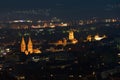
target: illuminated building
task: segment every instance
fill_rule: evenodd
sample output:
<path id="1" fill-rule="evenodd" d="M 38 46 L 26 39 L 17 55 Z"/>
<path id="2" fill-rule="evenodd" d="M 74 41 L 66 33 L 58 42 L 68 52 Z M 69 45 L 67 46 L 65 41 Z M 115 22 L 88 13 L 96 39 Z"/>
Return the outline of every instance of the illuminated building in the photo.
<path id="1" fill-rule="evenodd" d="M 25 37 L 22 37 L 21 46 L 21 52 L 25 52 L 26 48 L 26 44 L 24 38 Z"/>
<path id="2" fill-rule="evenodd" d="M 50 28 L 55 28 L 55 25 L 52 23 L 49 24 Z"/>
<path id="3" fill-rule="evenodd" d="M 74 33 L 75 32 L 71 31 L 69 33 L 69 40 L 73 40 L 74 38 Z"/>
<path id="4" fill-rule="evenodd" d="M 107 37 L 105 36 L 107 35 L 99 36 L 98 34 L 93 37 L 90 35 L 87 36 L 87 41 L 91 42 L 92 41 L 99 41 Z"/>
<path id="5" fill-rule="evenodd" d="M 79 41 L 78 40 L 74 38 L 74 32 L 72 31 L 69 32 L 69 37 L 70 43 L 75 44 Z"/>
<path id="6" fill-rule="evenodd" d="M 63 42 L 64 41 L 60 40 L 57 42 L 59 45 L 63 44 Z"/>
<path id="7" fill-rule="evenodd" d="M 42 26 L 40 25 L 34 26 L 36 25 L 32 25 L 31 28 L 42 28 Z"/>
<path id="8" fill-rule="evenodd" d="M 27 47 L 28 45 L 28 51 L 29 53 L 33 53 L 33 44 L 30 37 L 29 38 L 28 43 Z"/>
<path id="9" fill-rule="evenodd" d="M 107 37 L 105 35 L 101 37 L 97 34 L 97 35 L 94 36 L 94 39 L 97 41 L 101 40 Z"/>
<path id="10" fill-rule="evenodd" d="M 84 21 L 82 20 L 80 20 L 79 25 L 84 25 Z"/>
<path id="11" fill-rule="evenodd" d="M 63 42 L 64 47 L 67 43 L 67 41 L 64 37 Z"/>
<path id="12" fill-rule="evenodd" d="M 42 52 L 38 49 L 33 49 L 33 45 L 32 41 L 30 37 L 29 38 L 28 43 L 26 48 L 26 44 L 24 38 L 25 37 L 22 37 L 21 46 L 21 52 L 24 52 L 26 55 L 35 53 L 36 54 L 40 53 Z"/>
<path id="13" fill-rule="evenodd" d="M 28 25 L 24 24 L 20 25 L 16 24 L 13 24 L 9 27 L 12 29 L 28 29 L 30 27 Z"/>
<path id="14" fill-rule="evenodd" d="M 65 27 L 69 25 L 66 23 L 60 22 L 62 23 L 58 24 L 58 26 Z"/>
<path id="15" fill-rule="evenodd" d="M 57 46 L 60 45 L 66 46 L 67 44 L 67 40 L 65 38 L 62 40 L 58 40 L 58 41 L 54 43 L 50 43 L 48 44 L 53 44 Z"/>
<path id="16" fill-rule="evenodd" d="M 64 40 L 58 40 L 57 42 L 53 43 L 48 43 L 50 44 L 57 45 L 55 46 L 60 45 L 66 46 L 68 44 L 75 44 L 79 41 L 78 40 L 74 38 L 74 32 L 72 31 L 70 31 L 68 36 L 68 40 L 65 38 L 62 39 Z"/>
<path id="17" fill-rule="evenodd" d="M 90 35 L 87 36 L 87 41 L 91 42 L 92 40 L 92 36 Z"/>
<path id="18" fill-rule="evenodd" d="M 44 23 L 44 27 L 48 27 L 48 24 L 46 23 Z"/>

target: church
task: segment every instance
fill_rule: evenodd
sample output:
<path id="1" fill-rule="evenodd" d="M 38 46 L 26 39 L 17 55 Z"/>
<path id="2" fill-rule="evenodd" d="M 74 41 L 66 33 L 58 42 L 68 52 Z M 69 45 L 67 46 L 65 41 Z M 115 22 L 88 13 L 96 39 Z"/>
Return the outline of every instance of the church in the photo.
<path id="1" fill-rule="evenodd" d="M 36 54 L 43 53 L 38 49 L 34 49 L 33 47 L 33 43 L 31 39 L 31 38 L 30 36 L 26 45 L 26 43 L 24 37 L 22 37 L 21 43 L 20 47 L 21 45 L 21 52 L 25 53 L 26 55 L 31 54 Z"/>

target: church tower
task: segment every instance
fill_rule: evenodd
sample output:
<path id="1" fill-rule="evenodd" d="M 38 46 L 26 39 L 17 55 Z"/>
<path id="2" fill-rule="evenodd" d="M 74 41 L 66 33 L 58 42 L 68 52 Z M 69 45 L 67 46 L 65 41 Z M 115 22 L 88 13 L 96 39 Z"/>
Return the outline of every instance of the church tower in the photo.
<path id="1" fill-rule="evenodd" d="M 24 38 L 25 37 L 22 37 L 21 46 L 21 52 L 25 52 L 26 48 L 26 44 Z"/>
<path id="2" fill-rule="evenodd" d="M 29 37 L 27 48 L 28 48 L 28 51 L 31 55 L 33 52 L 33 44 L 31 38 Z"/>
<path id="3" fill-rule="evenodd" d="M 75 32 L 71 31 L 69 33 L 69 40 L 74 40 L 74 33 Z"/>
<path id="4" fill-rule="evenodd" d="M 22 52 L 27 55 L 32 54 L 37 54 L 42 52 L 38 49 L 33 49 L 33 43 L 30 37 L 29 37 L 27 45 L 25 42 L 24 37 L 22 37 L 21 46 L 20 45 L 21 49 L 21 53 Z"/>

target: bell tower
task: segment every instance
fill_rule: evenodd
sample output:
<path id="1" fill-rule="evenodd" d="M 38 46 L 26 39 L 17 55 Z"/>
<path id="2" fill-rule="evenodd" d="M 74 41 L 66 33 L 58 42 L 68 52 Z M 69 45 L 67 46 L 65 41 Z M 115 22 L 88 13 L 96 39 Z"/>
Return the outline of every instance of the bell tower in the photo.
<path id="1" fill-rule="evenodd" d="M 69 40 L 74 40 L 74 33 L 75 32 L 71 31 L 69 33 Z"/>

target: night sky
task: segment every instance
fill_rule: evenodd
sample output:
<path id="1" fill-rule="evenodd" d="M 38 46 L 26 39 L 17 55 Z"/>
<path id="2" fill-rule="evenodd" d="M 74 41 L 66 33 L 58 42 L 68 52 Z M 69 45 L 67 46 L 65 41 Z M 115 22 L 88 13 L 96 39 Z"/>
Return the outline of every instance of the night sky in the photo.
<path id="1" fill-rule="evenodd" d="M 74 8 L 72 7 L 79 8 L 88 8 L 86 9 L 93 8 L 98 8 L 106 6 L 107 4 L 111 4 L 120 3 L 120 0 L 0 0 L 0 7 L 3 8 L 53 8 L 57 7 L 57 8 L 61 7 L 66 8 Z"/>
<path id="2" fill-rule="evenodd" d="M 68 15 L 73 16 L 71 15 L 82 16 L 89 16 L 87 15 L 94 16 L 101 16 L 105 15 L 103 16 L 110 15 L 108 16 L 114 15 L 119 16 L 120 12 L 120 0 L 0 0 L 0 9 L 1 11 L 6 10 L 21 9 L 45 9 L 49 8 L 53 10 L 54 12 L 54 14 L 59 15 L 65 16 Z"/>

